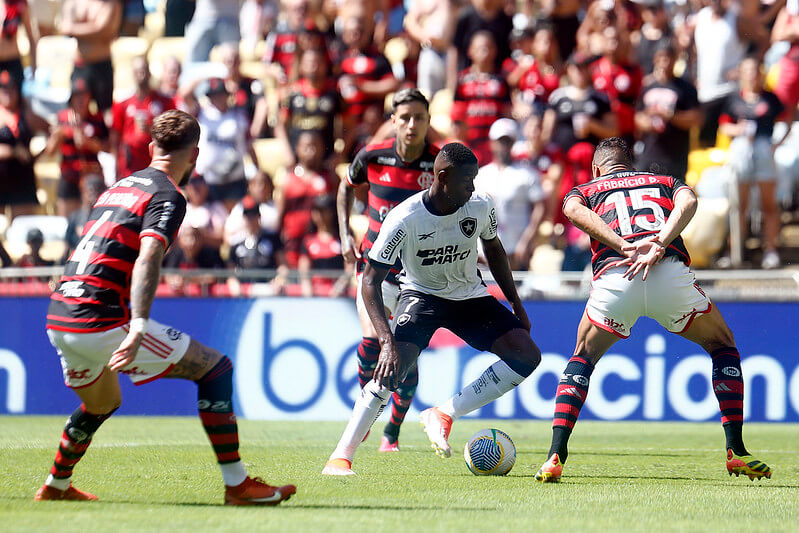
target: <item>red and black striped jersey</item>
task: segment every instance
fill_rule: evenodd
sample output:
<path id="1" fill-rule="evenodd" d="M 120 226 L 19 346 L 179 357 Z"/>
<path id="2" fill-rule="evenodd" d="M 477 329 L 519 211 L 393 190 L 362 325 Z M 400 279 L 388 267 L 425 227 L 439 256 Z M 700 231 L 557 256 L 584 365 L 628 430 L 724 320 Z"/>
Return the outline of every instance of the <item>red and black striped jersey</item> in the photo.
<path id="1" fill-rule="evenodd" d="M 186 212 L 186 199 L 164 172 L 151 168 L 147 168 L 117 182 L 99 197 L 83 229 L 81 240 L 70 257 L 57 287 L 52 295 L 47 317 L 47 328 L 75 332 L 94 332 L 107 330 L 125 324 L 129 319 L 130 284 L 133 267 L 140 248 L 140 239 L 145 236 L 157 238 L 167 249 L 175 237 Z"/>
<path id="2" fill-rule="evenodd" d="M 627 241 L 632 242 L 659 232 L 674 208 L 674 198 L 679 190 L 690 189 L 683 181 L 673 177 L 637 171 L 623 171 L 602 176 L 585 184 L 574 187 L 565 197 L 564 204 L 572 197 L 576 197 L 586 206 L 592 210 L 614 231 Z M 592 267 L 595 278 L 606 269 L 613 266 L 624 257 L 603 243 L 591 239 Z M 682 239 L 678 236 L 666 249 L 665 256 L 675 256 L 687 265 L 690 265 L 690 257 Z"/>
<path id="3" fill-rule="evenodd" d="M 430 144 L 426 144 L 421 156 L 413 162 L 405 162 L 396 151 L 396 139 L 390 139 L 379 143 L 366 146 L 356 156 L 347 173 L 347 181 L 352 186 L 369 183 L 368 204 L 369 227 L 361 245 L 362 257 L 365 257 L 376 239 L 383 221 L 390 210 L 403 201 L 417 192 L 429 188 L 433 181 L 433 164 L 440 149 Z M 398 260 L 390 274 L 397 275 L 401 269 L 401 264 Z"/>
<path id="4" fill-rule="evenodd" d="M 468 128 L 466 134 L 466 143 L 475 153 L 481 166 L 491 162 L 490 142 L 488 134 L 491 126 L 498 119 L 504 117 L 510 117 L 511 109 L 510 89 L 506 81 L 497 74 L 473 72 L 470 68 L 459 73 L 451 114 L 452 121 L 464 122 Z"/>
<path id="5" fill-rule="evenodd" d="M 92 113 L 77 124 L 74 111 L 70 109 L 63 109 L 56 116 L 63 133 L 63 139 L 60 146 L 61 158 L 60 170 L 63 179 L 75 183 L 79 181 L 82 176 L 91 171 L 99 171 L 100 167 L 96 152 L 83 148 L 78 148 L 75 143 L 76 128 L 87 138 L 108 139 L 109 133 L 101 115 L 97 113 Z"/>
<path id="6" fill-rule="evenodd" d="M 365 52 L 357 50 L 348 50 L 339 61 L 340 75 L 338 88 L 343 100 L 343 116 L 352 120 L 359 120 L 368 108 L 373 106 L 377 107 L 382 111 L 384 102 L 384 98 L 380 96 L 371 96 L 362 91 L 359 86 L 362 81 L 379 81 L 394 77 L 391 65 L 384 55 L 375 50 Z M 352 83 L 343 83 L 343 77 L 349 78 Z"/>

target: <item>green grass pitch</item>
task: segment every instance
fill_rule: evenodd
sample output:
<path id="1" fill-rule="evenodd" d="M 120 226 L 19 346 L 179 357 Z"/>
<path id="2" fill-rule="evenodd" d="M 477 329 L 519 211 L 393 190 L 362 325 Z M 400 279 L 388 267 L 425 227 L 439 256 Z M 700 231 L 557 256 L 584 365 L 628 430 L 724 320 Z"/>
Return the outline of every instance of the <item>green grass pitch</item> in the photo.
<path id="1" fill-rule="evenodd" d="M 44 479 L 53 458 L 65 417 L 5 417 L 0 417 L 0 527 L 4 531 L 227 531 L 314 532 L 475 531 L 494 533 L 517 531 L 798 531 L 799 508 L 799 427 L 792 425 L 749 424 L 744 429 L 748 447 L 775 470 L 772 480 L 751 481 L 747 478 L 728 477 L 724 465 L 723 433 L 718 424 L 581 422 L 576 429 L 562 483 L 542 486 L 532 475 L 545 458 L 550 432 L 548 422 L 490 421 L 457 421 L 450 439 L 456 454 L 446 461 L 435 456 L 415 419 L 403 426 L 400 454 L 378 454 L 380 423 L 356 456 L 354 479 L 328 478 L 319 474 L 345 423 L 279 422 L 241 421 L 242 455 L 251 472 L 273 483 L 295 483 L 299 492 L 279 508 L 231 508 L 222 506 L 223 492 L 221 478 L 198 420 L 191 418 L 114 417 L 102 427 L 72 479 L 78 487 L 99 495 L 100 502 L 32 502 L 33 495 Z M 475 477 L 467 470 L 461 455 L 464 443 L 474 431 L 490 426 L 504 430 L 514 439 L 518 452 L 516 465 L 507 477 Z"/>

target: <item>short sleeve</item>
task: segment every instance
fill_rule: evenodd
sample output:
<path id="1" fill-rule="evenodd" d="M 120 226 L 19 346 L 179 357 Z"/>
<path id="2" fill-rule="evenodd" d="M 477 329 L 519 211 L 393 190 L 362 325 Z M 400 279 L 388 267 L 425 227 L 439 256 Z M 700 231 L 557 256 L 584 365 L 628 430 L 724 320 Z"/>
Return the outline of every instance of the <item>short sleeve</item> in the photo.
<path id="1" fill-rule="evenodd" d="M 140 238 L 146 236 L 153 237 L 161 241 L 167 250 L 175 238 L 185 215 L 186 209 L 186 200 L 176 189 L 157 192 L 150 201 L 145 210 L 143 217 L 142 229 L 140 233 Z"/>
<path id="2" fill-rule="evenodd" d="M 673 199 L 680 190 L 686 189 L 693 192 L 693 189 L 689 186 L 682 180 L 677 178 L 672 178 L 671 195 Z"/>
<path id="3" fill-rule="evenodd" d="M 388 268 L 394 265 L 405 242 L 408 236 L 408 232 L 405 226 L 402 218 L 396 209 L 389 212 L 381 227 L 380 231 L 372 247 L 369 252 L 369 257 L 370 261 L 384 265 Z"/>
<path id="4" fill-rule="evenodd" d="M 564 198 L 562 205 L 562 207 L 565 206 L 569 199 L 574 197 L 579 199 L 586 207 L 589 207 L 589 203 L 587 199 L 584 194 L 580 191 L 578 187 L 573 187 L 569 192 Z"/>
<path id="5" fill-rule="evenodd" d="M 494 203 L 490 196 L 486 195 L 486 207 L 487 217 L 483 228 L 480 234 L 480 239 L 488 241 L 494 239 L 497 235 L 497 228 L 498 226 L 496 212 Z"/>
<path id="6" fill-rule="evenodd" d="M 361 149 L 358 153 L 348 168 L 346 176 L 347 180 L 350 185 L 359 185 L 367 182 L 366 155 L 367 155 L 365 149 Z"/>

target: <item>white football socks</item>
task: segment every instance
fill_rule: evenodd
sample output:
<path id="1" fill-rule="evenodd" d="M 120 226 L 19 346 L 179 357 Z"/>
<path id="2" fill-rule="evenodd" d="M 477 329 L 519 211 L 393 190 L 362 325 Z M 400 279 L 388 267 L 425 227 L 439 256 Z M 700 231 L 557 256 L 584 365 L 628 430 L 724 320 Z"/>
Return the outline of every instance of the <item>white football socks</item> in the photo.
<path id="1" fill-rule="evenodd" d="M 376 381 L 371 380 L 365 385 L 355 403 L 351 417 L 334 452 L 330 455 L 330 459 L 343 458 L 352 461 L 356 450 L 388 402 L 392 392 L 387 388 L 379 386 Z"/>
<path id="2" fill-rule="evenodd" d="M 520 384 L 525 378 L 511 369 L 504 361 L 500 360 L 486 369 L 477 380 L 466 386 L 462 391 L 445 402 L 438 408 L 441 412 L 450 416 L 453 420 L 471 412 L 495 400 Z"/>
<path id="3" fill-rule="evenodd" d="M 226 486 L 234 487 L 240 485 L 247 477 L 247 472 L 243 464 L 240 460 L 232 463 L 219 464 L 224 482 Z"/>
<path id="4" fill-rule="evenodd" d="M 46 480 L 45 484 L 59 490 L 64 491 L 68 489 L 71 483 L 71 477 L 65 478 L 56 478 L 51 474 L 49 474 Z"/>

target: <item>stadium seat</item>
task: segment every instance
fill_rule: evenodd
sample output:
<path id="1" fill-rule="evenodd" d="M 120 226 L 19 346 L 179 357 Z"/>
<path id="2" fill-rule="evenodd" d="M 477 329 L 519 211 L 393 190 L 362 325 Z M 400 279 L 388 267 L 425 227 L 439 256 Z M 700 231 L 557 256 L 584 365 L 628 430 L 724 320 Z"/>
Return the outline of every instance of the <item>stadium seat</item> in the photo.
<path id="1" fill-rule="evenodd" d="M 701 177 L 704 170 L 710 167 L 722 165 L 726 159 L 726 151 L 718 148 L 711 148 L 707 149 L 702 149 L 692 150 L 688 156 L 688 167 L 686 175 L 686 183 L 694 188 Z"/>
<path id="2" fill-rule="evenodd" d="M 395 37 L 387 41 L 383 50 L 384 55 L 391 65 L 403 63 L 408 56 L 409 52 L 408 46 L 404 38 L 400 37 Z"/>
<path id="3" fill-rule="evenodd" d="M 51 35 L 40 38 L 37 45 L 37 75 L 40 70 L 49 81 L 49 87 L 70 88 L 70 77 L 73 69 L 75 56 L 77 49 L 77 42 L 74 38 L 63 36 Z"/>
<path id="4" fill-rule="evenodd" d="M 165 28 L 165 16 L 163 12 L 156 12 L 145 14 L 144 26 L 141 27 L 139 31 L 139 36 L 151 43 L 158 39 L 163 37 Z"/>
<path id="5" fill-rule="evenodd" d="M 63 241 L 67 226 L 67 218 L 58 216 L 38 215 L 17 216 L 13 221 L 6 232 L 5 246 L 10 256 L 15 259 L 21 257 L 28 250 L 26 239 L 29 230 L 37 228 L 41 231 L 44 237 L 44 245 L 41 252 L 44 259 L 60 259 L 64 251 Z"/>
<path id="6" fill-rule="evenodd" d="M 139 37 L 120 37 L 113 42 L 111 47 L 112 57 L 112 62 L 114 66 L 114 100 L 117 101 L 123 100 L 135 90 L 135 83 L 133 77 L 131 66 L 131 62 L 135 57 L 146 56 L 149 48 L 150 44 L 146 39 Z"/>
<path id="7" fill-rule="evenodd" d="M 153 41 L 147 56 L 152 76 L 157 79 L 161 79 L 163 60 L 169 56 L 174 56 L 182 63 L 186 54 L 185 44 L 183 37 L 160 37 Z"/>
<path id="8" fill-rule="evenodd" d="M 682 233 L 682 237 L 691 257 L 692 266 L 702 268 L 710 266 L 714 258 L 725 245 L 728 231 L 728 219 L 730 204 L 727 198 L 699 198 L 697 209 L 693 218 Z"/>
<path id="9" fill-rule="evenodd" d="M 25 31 L 17 31 L 17 44 L 22 60 L 23 66 L 30 66 L 30 42 L 27 35 Z"/>
<path id="10" fill-rule="evenodd" d="M 444 114 L 449 115 L 453 103 L 454 97 L 453 91 L 445 88 L 436 92 L 433 96 L 430 102 L 430 111 L 431 115 L 436 114 Z"/>
<path id="11" fill-rule="evenodd" d="M 279 170 L 284 167 L 287 163 L 285 156 L 285 151 L 283 143 L 276 139 L 257 139 L 253 141 L 253 147 L 260 163 L 262 170 L 271 176 L 275 181 Z"/>

